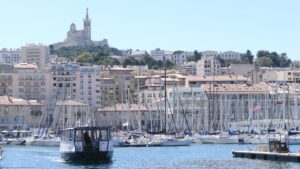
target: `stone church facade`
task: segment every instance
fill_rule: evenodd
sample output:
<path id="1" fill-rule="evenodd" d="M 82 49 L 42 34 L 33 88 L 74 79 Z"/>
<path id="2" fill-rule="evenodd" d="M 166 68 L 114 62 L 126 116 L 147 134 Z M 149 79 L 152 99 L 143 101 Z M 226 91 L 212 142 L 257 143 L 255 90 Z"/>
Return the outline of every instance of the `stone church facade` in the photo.
<path id="1" fill-rule="evenodd" d="M 67 33 L 67 38 L 62 42 L 57 43 L 53 44 L 53 49 L 55 49 L 55 50 L 63 47 L 78 46 L 108 46 L 108 42 L 107 39 L 103 39 L 102 41 L 93 41 L 91 38 L 91 20 L 89 17 L 88 13 L 88 9 L 87 8 L 85 18 L 83 21 L 83 30 L 78 30 L 77 31 L 76 26 L 73 22 L 70 26 L 70 28 L 68 32 Z"/>

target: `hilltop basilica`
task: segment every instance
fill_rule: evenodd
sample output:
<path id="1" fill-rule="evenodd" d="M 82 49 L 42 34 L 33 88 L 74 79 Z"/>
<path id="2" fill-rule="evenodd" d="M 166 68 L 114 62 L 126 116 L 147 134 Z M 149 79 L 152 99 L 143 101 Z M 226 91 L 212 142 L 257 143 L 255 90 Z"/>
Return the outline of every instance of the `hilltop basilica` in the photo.
<path id="1" fill-rule="evenodd" d="M 102 41 L 93 41 L 91 38 L 91 21 L 88 14 L 88 10 L 87 8 L 85 18 L 83 21 L 83 26 L 84 24 L 83 30 L 76 30 L 76 26 L 73 22 L 70 26 L 70 30 L 67 33 L 67 38 L 62 42 L 60 42 L 53 44 L 53 49 L 58 49 L 63 47 L 76 46 L 108 46 L 108 42 L 107 39 L 103 39 Z"/>

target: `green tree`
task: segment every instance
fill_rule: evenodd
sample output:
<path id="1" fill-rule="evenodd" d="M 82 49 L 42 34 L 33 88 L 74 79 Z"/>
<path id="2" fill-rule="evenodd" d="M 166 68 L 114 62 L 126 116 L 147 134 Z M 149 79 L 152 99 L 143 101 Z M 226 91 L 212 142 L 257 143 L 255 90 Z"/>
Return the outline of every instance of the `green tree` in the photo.
<path id="1" fill-rule="evenodd" d="M 77 46 L 65 47 L 55 50 L 53 49 L 53 45 L 48 46 L 51 48 L 50 53 L 51 54 L 55 54 L 59 56 L 60 57 L 65 57 L 69 59 L 75 59 L 76 57 L 77 56 L 84 52 L 88 52 L 92 54 L 95 58 L 94 58 L 96 62 L 99 60 L 99 57 L 97 59 L 96 55 L 100 56 L 109 56 L 113 55 L 122 56 L 122 52 L 116 48 L 105 46 L 104 47 L 100 46 Z M 98 54 L 99 52 L 99 55 Z"/>
<path id="2" fill-rule="evenodd" d="M 268 55 L 270 56 L 266 56 L 269 57 L 272 61 L 272 66 L 275 67 L 280 67 L 281 58 L 280 58 L 279 54 L 275 53 L 277 52 L 272 52 Z"/>
<path id="3" fill-rule="evenodd" d="M 174 67 L 175 65 L 173 62 L 168 59 L 167 59 L 165 63 L 165 67 L 168 69 L 170 69 Z"/>
<path id="4" fill-rule="evenodd" d="M 280 58 L 281 62 L 280 60 L 280 67 L 288 67 L 292 64 L 292 60 L 288 58 L 286 53 L 281 53 Z"/>
<path id="5" fill-rule="evenodd" d="M 249 64 L 249 61 L 247 56 L 243 55 L 242 55 L 241 59 L 241 63 L 244 64 Z"/>
<path id="6" fill-rule="evenodd" d="M 127 65 L 140 65 L 140 61 L 136 59 L 135 58 L 130 56 L 130 57 L 125 58 L 122 63 L 122 64 L 125 68 Z"/>
<path id="7" fill-rule="evenodd" d="M 107 66 L 120 65 L 120 61 L 118 59 L 110 57 L 111 56 L 103 56 L 102 59 L 96 62 L 97 65 L 103 65 Z"/>
<path id="8" fill-rule="evenodd" d="M 258 59 L 257 57 L 256 64 L 257 66 L 262 67 L 271 67 L 273 65 L 272 60 L 268 57 L 259 57 Z"/>
<path id="9" fill-rule="evenodd" d="M 288 67 L 293 62 L 288 58 L 286 53 L 278 54 L 279 53 L 275 52 L 276 51 L 270 52 L 266 50 L 262 50 L 257 52 L 257 65 L 261 65 L 267 67 Z M 259 59 L 262 58 L 264 59 Z M 271 62 L 271 66 L 270 64 Z"/>
<path id="10" fill-rule="evenodd" d="M 94 59 L 91 53 L 87 52 L 84 52 L 82 53 L 78 56 L 77 56 L 75 60 L 78 62 L 85 63 L 89 63 L 93 62 Z"/>
<path id="11" fill-rule="evenodd" d="M 256 58 L 262 57 L 269 56 L 270 52 L 269 54 L 269 51 L 265 50 L 260 50 L 258 51 L 256 56 L 258 57 Z"/>
<path id="12" fill-rule="evenodd" d="M 106 51 L 99 51 L 101 52 L 97 52 L 97 53 L 94 57 L 94 62 L 99 62 L 97 61 L 101 60 L 110 55 L 110 53 Z"/>
<path id="13" fill-rule="evenodd" d="M 254 55 L 252 54 L 250 50 L 245 51 L 247 52 L 242 56 L 242 62 L 244 62 L 249 61 L 246 63 L 253 64 Z"/>
<path id="14" fill-rule="evenodd" d="M 184 52 L 185 51 L 178 50 L 176 51 L 174 51 L 173 54 L 180 54 Z"/>
<path id="15" fill-rule="evenodd" d="M 195 61 L 196 62 L 201 59 L 202 55 L 200 51 L 199 53 L 197 50 L 195 50 L 193 55 L 192 56 L 187 58 L 188 63 L 190 61 Z"/>
<path id="16" fill-rule="evenodd" d="M 226 64 L 224 59 L 219 56 L 218 55 L 215 59 L 219 61 L 221 65 L 221 67 L 225 67 Z"/>

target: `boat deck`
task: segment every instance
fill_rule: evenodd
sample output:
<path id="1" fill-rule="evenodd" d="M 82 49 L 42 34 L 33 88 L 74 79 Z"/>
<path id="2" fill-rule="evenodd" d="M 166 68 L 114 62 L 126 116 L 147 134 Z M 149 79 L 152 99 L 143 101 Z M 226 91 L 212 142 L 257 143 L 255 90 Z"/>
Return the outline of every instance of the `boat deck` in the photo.
<path id="1" fill-rule="evenodd" d="M 300 162 L 300 153 L 283 153 L 269 152 L 251 151 L 233 151 L 232 153 L 234 158 L 242 158 L 259 159 L 267 160 L 282 161 L 299 162 Z"/>

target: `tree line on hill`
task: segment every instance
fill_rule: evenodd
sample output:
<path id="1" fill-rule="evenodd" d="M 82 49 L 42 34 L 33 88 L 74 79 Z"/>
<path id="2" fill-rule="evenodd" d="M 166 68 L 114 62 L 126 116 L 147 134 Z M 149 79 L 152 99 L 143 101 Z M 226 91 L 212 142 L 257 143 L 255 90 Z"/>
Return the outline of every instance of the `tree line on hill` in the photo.
<path id="1" fill-rule="evenodd" d="M 288 58 L 287 54 L 285 53 L 278 54 L 277 52 L 273 51 L 274 52 L 270 52 L 267 50 L 259 50 L 256 55 L 256 59 L 254 62 L 254 56 L 250 50 L 247 50 L 241 57 L 241 61 L 235 59 L 229 60 L 225 60 L 219 57 L 216 58 L 220 61 L 222 67 L 226 67 L 233 63 L 238 64 L 238 63 L 243 64 L 251 64 L 255 63 L 256 66 L 261 67 L 288 67 L 292 64 L 292 60 Z"/>
<path id="2" fill-rule="evenodd" d="M 61 57 L 65 57 L 69 59 L 75 60 L 82 63 L 89 63 L 99 65 L 113 66 L 114 65 L 121 65 L 125 66 L 130 65 L 148 65 L 149 69 L 160 69 L 165 68 L 169 69 L 174 68 L 175 64 L 168 59 L 164 62 L 160 60 L 156 60 L 147 54 L 139 59 L 131 56 L 127 57 L 121 57 L 117 58 L 111 56 L 122 56 L 122 52 L 116 48 L 109 47 L 91 46 L 81 47 L 77 46 L 71 47 L 66 47 L 55 50 L 53 48 L 50 44 L 50 54 L 55 54 Z M 225 60 L 219 57 L 216 58 L 220 61 L 222 67 L 226 67 L 233 63 L 247 64 L 251 64 L 255 63 L 259 67 L 289 67 L 292 63 L 291 58 L 290 60 L 285 52 L 280 54 L 274 51 L 270 52 L 267 50 L 259 50 L 256 55 L 256 59 L 254 62 L 254 56 L 250 50 L 248 50 L 241 56 L 241 60 L 237 60 L 233 59 L 229 60 Z M 195 50 L 192 56 L 188 57 L 186 61 L 194 61 L 196 62 L 202 58 L 202 53 Z M 174 54 L 179 54 L 183 52 L 179 50 L 174 52 Z"/>
<path id="3" fill-rule="evenodd" d="M 260 67 L 288 67 L 292 64 L 292 60 L 288 58 L 287 54 L 285 53 L 278 54 L 277 52 L 270 52 L 266 50 L 261 50 L 257 52 L 257 54 L 256 65 Z"/>

